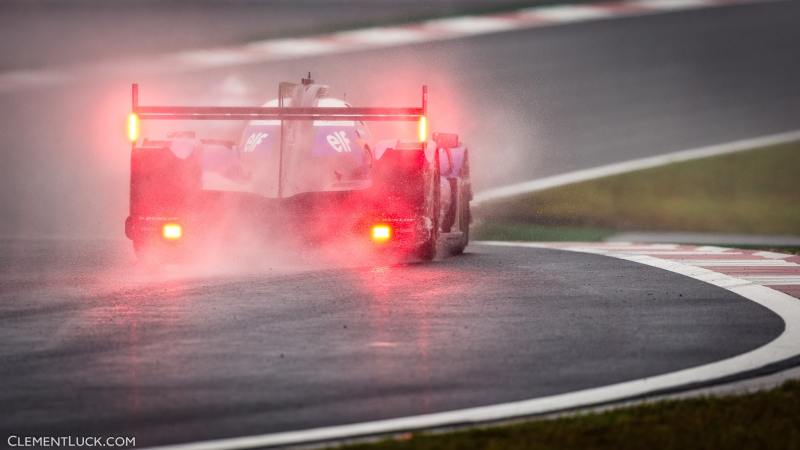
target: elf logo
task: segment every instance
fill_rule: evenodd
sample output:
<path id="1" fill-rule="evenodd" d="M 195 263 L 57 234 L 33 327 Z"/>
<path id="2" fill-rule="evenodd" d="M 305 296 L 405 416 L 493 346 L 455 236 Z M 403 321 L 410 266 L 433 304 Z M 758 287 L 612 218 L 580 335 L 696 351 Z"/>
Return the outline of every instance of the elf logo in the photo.
<path id="1" fill-rule="evenodd" d="M 333 133 L 326 136 L 327 141 L 336 152 L 351 152 L 350 141 L 347 136 L 345 131 L 338 131 Z"/>
<path id="2" fill-rule="evenodd" d="M 268 133 L 262 132 L 257 132 L 251 134 L 247 140 L 243 150 L 245 152 L 253 152 L 258 145 L 262 143 L 262 141 L 268 137 Z"/>

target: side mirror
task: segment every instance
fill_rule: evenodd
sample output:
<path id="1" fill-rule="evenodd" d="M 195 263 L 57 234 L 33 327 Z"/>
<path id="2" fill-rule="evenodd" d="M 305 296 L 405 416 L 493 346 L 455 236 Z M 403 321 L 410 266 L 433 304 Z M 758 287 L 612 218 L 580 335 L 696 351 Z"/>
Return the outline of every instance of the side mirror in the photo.
<path id="1" fill-rule="evenodd" d="M 457 134 L 451 133 L 433 133 L 433 138 L 438 148 L 451 148 L 458 147 L 459 143 L 459 138 Z"/>

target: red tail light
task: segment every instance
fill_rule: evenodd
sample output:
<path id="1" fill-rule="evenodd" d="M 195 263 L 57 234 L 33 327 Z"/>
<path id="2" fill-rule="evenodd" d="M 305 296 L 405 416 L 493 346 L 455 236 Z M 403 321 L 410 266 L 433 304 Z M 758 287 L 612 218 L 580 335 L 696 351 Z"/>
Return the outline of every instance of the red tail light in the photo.
<path id="1" fill-rule="evenodd" d="M 128 117 L 127 128 L 128 139 L 132 142 L 137 142 L 139 135 L 139 119 L 136 113 L 130 113 Z"/>
<path id="2" fill-rule="evenodd" d="M 371 237 L 374 242 L 378 243 L 382 243 L 388 241 L 392 236 L 392 229 L 389 225 L 385 224 L 377 224 L 372 227 L 371 232 Z"/>
<path id="3" fill-rule="evenodd" d="M 169 240 L 173 241 L 178 240 L 182 237 L 182 225 L 175 223 L 168 223 L 163 225 L 162 230 L 162 235 L 165 240 Z"/>

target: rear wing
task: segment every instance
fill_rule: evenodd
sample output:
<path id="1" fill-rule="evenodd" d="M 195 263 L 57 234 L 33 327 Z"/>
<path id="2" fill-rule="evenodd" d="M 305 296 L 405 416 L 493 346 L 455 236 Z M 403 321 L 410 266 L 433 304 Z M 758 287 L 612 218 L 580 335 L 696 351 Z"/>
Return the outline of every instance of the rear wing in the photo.
<path id="1" fill-rule="evenodd" d="M 145 106 L 139 104 L 139 93 L 138 84 L 132 84 L 132 111 L 130 122 L 141 120 L 338 120 L 383 121 L 424 121 L 427 114 L 427 86 L 422 86 L 422 99 L 420 107 L 265 107 L 232 107 L 186 106 Z"/>

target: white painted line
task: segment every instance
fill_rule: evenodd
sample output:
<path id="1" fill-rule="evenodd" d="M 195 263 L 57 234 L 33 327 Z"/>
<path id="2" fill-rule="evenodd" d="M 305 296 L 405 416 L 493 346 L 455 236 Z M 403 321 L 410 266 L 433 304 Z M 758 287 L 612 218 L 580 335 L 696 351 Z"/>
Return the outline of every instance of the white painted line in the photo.
<path id="1" fill-rule="evenodd" d="M 50 85 L 68 81 L 72 79 L 70 75 L 61 71 L 43 69 L 45 70 L 18 70 L 2 73 L 0 73 L 0 92 L 5 91 L 13 90 L 19 87 L 36 87 Z"/>
<path id="2" fill-rule="evenodd" d="M 609 17 L 617 15 L 612 9 L 596 7 L 589 5 L 558 5 L 560 6 L 538 7 L 530 8 L 524 11 L 549 21 L 555 21 L 564 23 L 571 22 L 576 22 Z"/>
<path id="3" fill-rule="evenodd" d="M 431 29 L 457 34 L 464 36 L 483 34 L 516 29 L 521 29 L 520 24 L 503 18 L 474 16 L 470 17 L 458 17 L 442 19 L 437 19 L 426 21 L 425 25 Z"/>
<path id="4" fill-rule="evenodd" d="M 214 50 L 200 50 L 183 52 L 173 55 L 173 63 L 191 65 L 194 67 L 221 67 L 249 63 L 253 61 L 253 56 L 243 51 L 232 49 L 218 49 Z"/>
<path id="5" fill-rule="evenodd" d="M 391 348 L 396 347 L 398 346 L 397 342 L 377 341 L 373 342 L 372 342 L 368 345 L 371 347 L 380 347 L 378 348 L 384 347 Z"/>
<path id="6" fill-rule="evenodd" d="M 647 8 L 662 10 L 681 10 L 702 7 L 706 6 L 706 2 L 703 0 L 641 0 L 640 3 Z"/>
<path id="7" fill-rule="evenodd" d="M 800 354 L 800 301 L 784 293 L 739 279 L 704 269 L 645 255 L 631 255 L 611 254 L 610 256 L 664 269 L 719 286 L 766 307 L 781 317 L 786 325 L 782 334 L 768 344 L 746 353 L 725 360 L 666 374 L 591 389 L 515 402 L 430 414 L 346 425 L 250 436 L 158 447 L 158 449 L 183 450 L 239 449 L 300 444 L 463 424 L 472 424 L 551 412 L 617 401 L 689 384 L 716 380 L 723 377 L 759 368 Z M 478 244 L 515 247 L 551 248 L 548 244 L 516 242 L 480 242 Z M 585 252 L 598 253 L 597 248 Z"/>
<path id="8" fill-rule="evenodd" d="M 346 41 L 352 41 L 367 46 L 387 46 L 400 45 L 420 42 L 428 40 L 426 34 L 420 31 L 407 28 L 395 27 L 376 27 L 364 29 L 337 33 L 334 35 L 340 39 Z"/>
<path id="9" fill-rule="evenodd" d="M 304 57 L 336 52 L 339 46 L 333 42 L 311 38 L 288 38 L 284 39 L 278 39 L 255 42 L 247 45 L 249 49 L 263 52 L 265 61 L 273 59 L 279 55 L 284 56 Z"/>
<path id="10" fill-rule="evenodd" d="M 720 155 L 750 150 L 757 148 L 786 143 L 800 140 L 800 130 L 736 141 L 694 149 L 685 150 L 649 157 L 621 162 L 557 175 L 485 190 L 477 193 L 473 201 L 474 205 L 489 201 L 509 198 L 514 196 L 536 192 L 570 184 L 646 169 L 662 166 L 669 164 Z"/>
<path id="11" fill-rule="evenodd" d="M 706 245 L 702 246 L 699 246 L 694 249 L 701 252 L 718 252 L 722 253 L 727 252 L 732 249 L 728 248 L 715 246 Z"/>
<path id="12" fill-rule="evenodd" d="M 759 251 L 752 254 L 759 256 L 770 259 L 785 259 L 790 257 L 793 255 L 779 253 L 775 252 L 765 251 Z"/>

